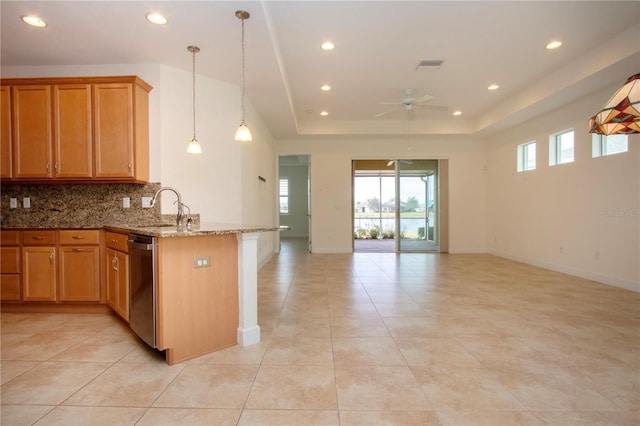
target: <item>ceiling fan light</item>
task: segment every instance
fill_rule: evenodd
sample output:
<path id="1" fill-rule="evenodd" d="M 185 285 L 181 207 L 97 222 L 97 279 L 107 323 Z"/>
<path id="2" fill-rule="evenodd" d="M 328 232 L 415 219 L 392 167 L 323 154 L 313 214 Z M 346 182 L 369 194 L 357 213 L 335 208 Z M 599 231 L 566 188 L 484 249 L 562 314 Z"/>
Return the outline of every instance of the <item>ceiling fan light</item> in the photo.
<path id="1" fill-rule="evenodd" d="M 47 24 L 44 20 L 39 17 L 30 15 L 26 16 L 22 16 L 21 18 L 23 22 L 29 25 L 40 28 L 43 28 L 47 26 Z"/>
<path id="2" fill-rule="evenodd" d="M 196 139 L 192 139 L 188 145 L 187 152 L 187 153 L 192 154 L 202 154 L 202 150 L 200 145 L 198 141 Z"/>
<path id="3" fill-rule="evenodd" d="M 250 129 L 248 128 L 244 122 L 243 121 L 236 131 L 235 136 L 235 141 L 242 142 L 248 142 L 252 141 L 252 135 Z"/>

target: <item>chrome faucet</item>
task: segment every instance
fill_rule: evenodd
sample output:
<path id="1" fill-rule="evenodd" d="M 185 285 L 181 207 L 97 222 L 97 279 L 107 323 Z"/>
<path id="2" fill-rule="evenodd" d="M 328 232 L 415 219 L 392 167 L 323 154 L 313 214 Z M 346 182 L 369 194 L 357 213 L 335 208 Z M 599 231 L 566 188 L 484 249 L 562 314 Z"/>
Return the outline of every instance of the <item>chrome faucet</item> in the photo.
<path id="1" fill-rule="evenodd" d="M 175 188 L 166 186 L 168 187 L 161 187 L 154 195 L 151 201 L 151 207 L 154 206 L 158 196 L 162 191 L 168 190 L 172 191 L 176 194 L 177 198 L 178 211 L 177 212 L 177 220 L 176 222 L 177 228 L 181 229 L 183 227 L 184 217 L 184 212 L 183 207 L 186 206 L 182 203 L 180 194 Z"/>

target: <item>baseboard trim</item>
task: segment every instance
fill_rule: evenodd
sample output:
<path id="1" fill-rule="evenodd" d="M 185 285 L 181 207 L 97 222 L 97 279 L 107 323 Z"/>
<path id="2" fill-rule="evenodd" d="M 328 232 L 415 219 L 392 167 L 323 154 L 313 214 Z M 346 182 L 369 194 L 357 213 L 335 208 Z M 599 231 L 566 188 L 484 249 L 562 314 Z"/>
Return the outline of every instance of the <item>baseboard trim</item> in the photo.
<path id="1" fill-rule="evenodd" d="M 547 269 L 575 276 L 609 285 L 640 293 L 640 282 L 634 282 L 594 272 L 557 264 L 539 259 L 522 256 L 496 250 L 488 250 L 489 254 Z"/>

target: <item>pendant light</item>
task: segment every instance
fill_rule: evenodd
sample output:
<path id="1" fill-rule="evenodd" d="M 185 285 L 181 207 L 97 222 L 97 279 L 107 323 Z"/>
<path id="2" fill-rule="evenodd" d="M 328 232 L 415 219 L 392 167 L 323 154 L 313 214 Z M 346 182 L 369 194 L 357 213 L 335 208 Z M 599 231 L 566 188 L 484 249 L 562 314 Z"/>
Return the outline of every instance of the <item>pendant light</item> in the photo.
<path id="1" fill-rule="evenodd" d="M 242 45 L 241 43 L 242 51 L 242 78 L 241 99 L 242 121 L 235 134 L 235 140 L 241 142 L 252 141 L 252 136 L 250 130 L 245 123 L 245 56 L 244 33 L 244 21 L 250 18 L 250 13 L 242 10 L 235 11 L 235 16 L 242 21 L 242 31 L 241 35 Z"/>
<path id="2" fill-rule="evenodd" d="M 193 92 L 193 137 L 189 144 L 187 149 L 187 153 L 194 154 L 201 154 L 202 150 L 200 145 L 196 138 L 196 104 L 195 75 L 195 57 L 196 53 L 200 51 L 200 48 L 196 46 L 187 46 L 187 50 L 193 54 L 192 70 Z"/>

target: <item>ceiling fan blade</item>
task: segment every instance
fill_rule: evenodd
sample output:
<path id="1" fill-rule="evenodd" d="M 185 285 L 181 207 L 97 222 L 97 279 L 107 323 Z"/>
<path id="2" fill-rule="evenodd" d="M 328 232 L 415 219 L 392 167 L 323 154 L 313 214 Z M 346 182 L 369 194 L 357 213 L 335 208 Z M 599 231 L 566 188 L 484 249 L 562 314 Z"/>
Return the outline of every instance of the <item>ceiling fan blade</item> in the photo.
<path id="1" fill-rule="evenodd" d="M 381 105 L 401 105 L 401 103 L 397 102 L 379 102 L 376 104 Z"/>
<path id="2" fill-rule="evenodd" d="M 440 110 L 445 111 L 449 109 L 447 106 L 435 105 L 415 105 L 415 107 L 427 109 L 436 110 Z"/>
<path id="3" fill-rule="evenodd" d="M 420 104 L 428 102 L 434 99 L 434 97 L 428 94 L 416 99 L 415 99 L 413 103 L 416 104 Z"/>
<path id="4" fill-rule="evenodd" d="M 383 116 L 399 109 L 401 108 L 399 107 L 395 107 L 391 109 L 375 114 L 374 117 L 377 118 Z"/>

